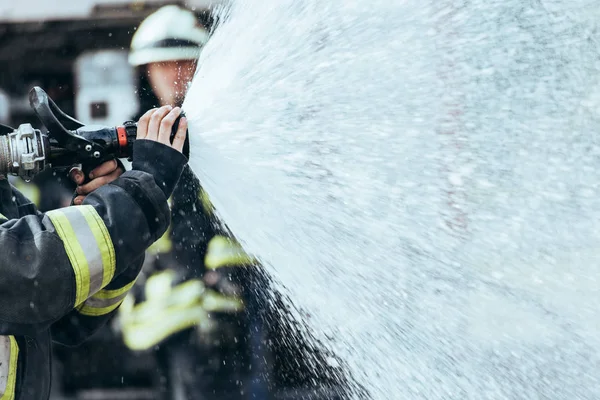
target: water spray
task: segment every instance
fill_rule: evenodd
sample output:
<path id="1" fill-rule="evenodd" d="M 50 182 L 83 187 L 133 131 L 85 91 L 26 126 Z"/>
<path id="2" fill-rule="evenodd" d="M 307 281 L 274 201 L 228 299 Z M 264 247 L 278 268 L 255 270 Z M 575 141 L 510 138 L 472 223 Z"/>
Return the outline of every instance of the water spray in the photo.
<path id="1" fill-rule="evenodd" d="M 247 251 L 261 259 L 276 285 L 300 311 L 296 317 L 309 325 L 319 339 L 341 357 L 374 399 L 447 399 L 598 398 L 600 384 L 590 372 L 600 361 L 597 327 L 600 318 L 597 276 L 600 206 L 597 129 L 600 124 L 600 40 L 600 8 L 596 2 L 542 1 L 533 2 L 445 1 L 275 1 L 239 0 L 202 52 L 199 71 L 186 100 L 192 143 L 190 164 L 219 213 Z"/>

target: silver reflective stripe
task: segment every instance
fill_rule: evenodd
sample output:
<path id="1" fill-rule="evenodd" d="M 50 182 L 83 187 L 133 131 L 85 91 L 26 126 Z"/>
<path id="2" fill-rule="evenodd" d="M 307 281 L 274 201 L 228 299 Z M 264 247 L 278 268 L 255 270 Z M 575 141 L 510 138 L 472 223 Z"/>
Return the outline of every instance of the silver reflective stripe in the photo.
<path id="1" fill-rule="evenodd" d="M 4 397 L 9 380 L 10 370 L 11 341 L 9 336 L 0 336 L 0 398 Z"/>
<path id="2" fill-rule="evenodd" d="M 111 298 L 100 298 L 96 296 L 91 297 L 84 303 L 86 307 L 90 307 L 98 309 L 112 306 L 118 303 L 124 299 L 129 292 L 124 292 L 118 296 Z"/>
<path id="3" fill-rule="evenodd" d="M 14 400 L 15 396 L 17 372 L 17 367 L 19 348 L 14 336 L 0 336 L 0 400 Z"/>
<path id="4" fill-rule="evenodd" d="M 87 261 L 90 277 L 89 292 L 88 297 L 99 291 L 102 287 L 104 271 L 102 254 L 94 235 L 87 221 L 78 207 L 70 207 L 64 210 L 64 214 L 70 223 L 77 238 L 80 238 L 79 243 Z"/>

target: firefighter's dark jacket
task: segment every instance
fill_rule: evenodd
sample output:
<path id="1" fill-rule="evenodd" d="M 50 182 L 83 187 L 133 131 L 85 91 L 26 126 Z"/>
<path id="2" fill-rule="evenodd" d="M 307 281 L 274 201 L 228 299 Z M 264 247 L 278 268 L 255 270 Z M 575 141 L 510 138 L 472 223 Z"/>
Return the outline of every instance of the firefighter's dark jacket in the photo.
<path id="1" fill-rule="evenodd" d="M 51 373 L 51 340 L 66 345 L 76 345 L 100 328 L 110 317 L 120 304 L 135 281 L 141 267 L 145 250 L 166 231 L 170 223 L 170 212 L 167 201 L 173 190 L 186 163 L 185 157 L 175 150 L 157 142 L 139 140 L 134 145 L 133 168 L 111 183 L 100 188 L 88 195 L 82 205 L 53 210 L 44 214 L 36 210 L 33 204 L 4 179 L 0 180 L 0 330 L 0 400 L 10 399 L 45 400 L 49 397 Z"/>

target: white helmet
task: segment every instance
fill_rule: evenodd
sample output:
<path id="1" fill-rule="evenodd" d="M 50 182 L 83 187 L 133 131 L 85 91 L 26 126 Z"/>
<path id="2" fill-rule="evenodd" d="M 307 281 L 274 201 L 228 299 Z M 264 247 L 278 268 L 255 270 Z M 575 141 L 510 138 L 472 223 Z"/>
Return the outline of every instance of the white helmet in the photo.
<path id="1" fill-rule="evenodd" d="M 200 25 L 194 13 L 175 5 L 168 5 L 161 8 L 149 16 L 141 23 L 132 39 L 129 57 L 129 63 L 134 66 L 157 62 L 183 60 L 197 60 L 203 47 L 207 43 L 209 36 L 208 31 Z"/>

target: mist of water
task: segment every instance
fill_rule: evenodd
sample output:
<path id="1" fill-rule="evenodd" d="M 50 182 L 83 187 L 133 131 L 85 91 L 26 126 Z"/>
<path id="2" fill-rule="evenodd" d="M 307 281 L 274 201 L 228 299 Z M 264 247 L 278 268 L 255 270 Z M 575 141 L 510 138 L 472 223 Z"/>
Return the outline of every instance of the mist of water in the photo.
<path id="1" fill-rule="evenodd" d="M 376 399 L 599 399 L 600 323 L 598 275 L 600 232 L 598 113 L 600 97 L 598 28 L 600 16 L 598 3 L 584 0 L 508 1 L 370 0 L 238 0 L 200 58 L 200 67 L 184 106 L 191 121 L 192 165 L 225 222 L 248 250 L 258 256 L 279 287 L 299 309 L 311 313 L 308 322 L 318 338 L 343 359 L 355 378 Z"/>

